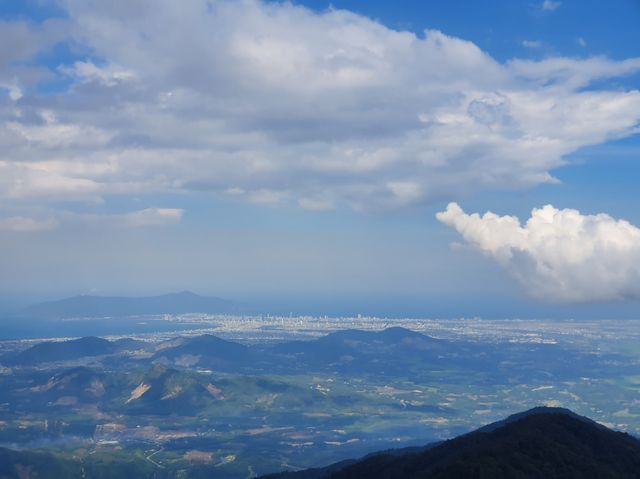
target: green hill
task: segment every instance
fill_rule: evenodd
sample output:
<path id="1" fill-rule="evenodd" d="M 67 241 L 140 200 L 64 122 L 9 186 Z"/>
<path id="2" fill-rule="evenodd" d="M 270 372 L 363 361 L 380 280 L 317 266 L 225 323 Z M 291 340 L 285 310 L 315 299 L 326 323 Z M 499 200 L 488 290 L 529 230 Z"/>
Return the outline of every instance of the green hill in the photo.
<path id="1" fill-rule="evenodd" d="M 86 337 L 67 341 L 50 341 L 37 344 L 17 354 L 7 355 L 3 356 L 0 360 L 3 364 L 10 365 L 32 365 L 40 363 L 58 361 L 72 360 L 84 357 L 91 357 L 114 353 L 118 350 L 118 346 L 110 341 L 96 337 Z"/>

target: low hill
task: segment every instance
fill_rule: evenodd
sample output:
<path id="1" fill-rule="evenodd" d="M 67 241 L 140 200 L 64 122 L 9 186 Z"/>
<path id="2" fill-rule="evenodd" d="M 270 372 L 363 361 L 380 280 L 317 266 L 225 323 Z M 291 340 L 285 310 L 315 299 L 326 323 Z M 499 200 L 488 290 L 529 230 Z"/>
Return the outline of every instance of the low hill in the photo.
<path id="1" fill-rule="evenodd" d="M 118 346 L 112 342 L 98 337 L 86 337 L 78 339 L 65 341 L 48 341 L 37 344 L 19 353 L 6 355 L 0 358 L 0 362 L 6 365 L 32 365 L 46 362 L 63 361 L 72 360 L 84 357 L 91 357 L 114 353 L 118 350 Z"/>
<path id="2" fill-rule="evenodd" d="M 387 350 L 394 351 L 400 348 L 404 351 L 421 351 L 440 352 L 445 350 L 448 345 L 446 341 L 437 339 L 400 327 L 393 327 L 378 331 L 348 330 L 337 331 L 314 340 L 302 340 L 286 342 L 277 345 L 273 350 L 283 354 L 298 354 L 316 358 L 324 361 L 333 360 L 347 354 L 379 354 Z"/>
<path id="3" fill-rule="evenodd" d="M 59 373 L 49 378 L 47 382 L 30 388 L 32 392 L 45 398 L 48 404 L 57 405 L 74 405 L 80 402 L 92 402 L 104 396 L 106 392 L 105 389 L 105 376 L 103 373 L 94 371 L 88 368 L 80 366 Z"/>
<path id="4" fill-rule="evenodd" d="M 129 392 L 124 404 L 130 414 L 178 415 L 193 414 L 206 408 L 223 399 L 223 392 L 212 384 L 204 377 L 175 370 L 164 366 L 160 364 L 156 364 L 148 371 L 142 377 Z"/>
<path id="5" fill-rule="evenodd" d="M 466 478 L 488 479 L 515 478 L 612 478 L 640 478 L 640 441 L 630 435 L 610 430 L 590 420 L 561 408 L 537 408 L 506 420 L 417 452 L 401 454 L 387 452 L 368 456 L 362 460 L 321 469 L 271 475 L 271 479 L 281 478 L 294 479 L 357 479 L 361 478 L 408 479 L 416 478 L 443 479 Z"/>
<path id="6" fill-rule="evenodd" d="M 216 368 L 234 366 L 246 363 L 249 358 L 250 353 L 247 347 L 238 343 L 227 341 L 212 335 L 207 334 L 196 337 L 181 339 L 177 345 L 165 348 L 157 352 L 154 356 L 154 361 L 158 361 L 179 366 L 195 366 L 211 368 Z"/>
<path id="7" fill-rule="evenodd" d="M 374 372 L 378 374 L 395 374 L 407 371 L 411 366 L 428 364 L 431 369 L 443 368 L 452 364 L 469 363 L 473 366 L 477 364 L 478 347 L 469 343 L 453 342 L 432 337 L 400 327 L 393 327 L 378 331 L 346 330 L 334 332 L 314 340 L 300 340 L 281 343 L 273 346 L 269 352 L 274 355 L 281 357 L 281 362 L 304 369 L 358 372 Z"/>
<path id="8" fill-rule="evenodd" d="M 117 317 L 147 315 L 196 313 L 227 314 L 250 314 L 255 310 L 247 305 L 215 297 L 202 296 L 186 291 L 185 292 L 146 297 L 77 296 L 60 300 L 40 303 L 30 306 L 23 311 L 23 315 L 36 318 L 106 317 Z"/>

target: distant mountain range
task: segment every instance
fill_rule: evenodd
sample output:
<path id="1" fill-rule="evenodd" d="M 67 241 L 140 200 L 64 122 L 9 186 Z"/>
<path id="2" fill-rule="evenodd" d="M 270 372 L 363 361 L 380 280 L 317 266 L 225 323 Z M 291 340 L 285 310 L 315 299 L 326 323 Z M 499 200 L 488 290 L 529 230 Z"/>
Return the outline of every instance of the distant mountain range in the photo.
<path id="1" fill-rule="evenodd" d="M 24 350 L 0 356 L 0 363 L 9 366 L 32 366 L 42 363 L 65 361 L 115 354 L 125 350 L 152 348 L 154 354 L 145 360 L 183 369 L 192 367 L 207 368 L 229 371 L 260 371 L 266 368 L 272 372 L 283 371 L 304 373 L 310 371 L 333 371 L 384 374 L 389 375 L 406 372 L 412 365 L 428 362 L 433 368 L 440 369 L 448 365 L 471 362 L 475 364 L 483 364 L 477 356 L 478 352 L 465 343 L 455 344 L 448 341 L 437 339 L 400 327 L 396 327 L 378 331 L 345 330 L 333 332 L 316 339 L 287 341 L 273 344 L 256 344 L 247 346 L 207 334 L 201 336 L 177 338 L 156 345 L 130 340 L 109 341 L 95 336 L 63 341 L 47 341 L 36 344 Z"/>
<path id="2" fill-rule="evenodd" d="M 566 409 L 540 407 L 512 416 L 507 419 L 453 439 L 423 448 L 382 452 L 369 455 L 361 460 L 345 461 L 324 468 L 268 475 L 264 479 L 412 479 L 425 478 L 434 479 L 485 478 L 490 479 L 577 478 L 640 478 L 640 441 L 626 433 L 616 432 Z"/>
<path id="3" fill-rule="evenodd" d="M 148 315 L 196 313 L 227 314 L 249 314 L 256 313 L 256 308 L 249 305 L 212 296 L 201 296 L 188 291 L 145 297 L 122 297 L 82 295 L 60 300 L 40 303 L 30 306 L 23 310 L 23 315 L 35 318 L 63 318 L 86 317 L 116 317 Z"/>
<path id="4" fill-rule="evenodd" d="M 369 374 L 392 377 L 410 374 L 415 379 L 422 376 L 426 381 L 433 371 L 446 371 L 457 368 L 481 372 L 481 381 L 499 380 L 505 360 L 531 354 L 531 346 L 510 343 L 490 352 L 476 343 L 438 339 L 400 327 L 393 327 L 378 331 L 340 330 L 312 340 L 296 340 L 273 343 L 243 345 L 210 335 L 178 338 L 156 345 L 127 340 L 112 342 L 92 337 L 66 341 L 50 341 L 37 344 L 22 351 L 0 355 L 0 363 L 9 366 L 32 366 L 37 364 L 109 355 L 125 350 L 148 349 L 151 355 L 143 361 L 157 362 L 181 369 L 195 367 L 228 371 L 297 373 L 307 374 L 311 371 L 335 374 Z M 521 373 L 534 377 L 541 375 L 546 378 L 546 373 L 539 372 L 552 370 L 560 375 L 563 364 L 570 364 L 573 372 L 582 367 L 586 372 L 592 370 L 593 359 L 555 351 L 541 345 L 545 352 L 536 360 L 536 368 Z M 415 408 L 411 404 L 402 408 Z"/>

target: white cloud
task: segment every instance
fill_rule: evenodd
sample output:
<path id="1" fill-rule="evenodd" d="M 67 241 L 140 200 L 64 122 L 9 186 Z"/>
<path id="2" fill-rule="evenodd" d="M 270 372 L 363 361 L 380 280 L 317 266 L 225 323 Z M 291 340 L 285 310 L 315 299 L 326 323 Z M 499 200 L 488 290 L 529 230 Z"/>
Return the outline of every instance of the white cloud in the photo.
<path id="1" fill-rule="evenodd" d="M 532 211 L 531 217 L 524 225 L 514 216 L 501 216 L 488 212 L 481 216 L 477 214 L 467 214 L 455 203 L 450 203 L 446 210 L 437 214 L 437 219 L 458 231 L 468 243 L 494 259 L 520 282 L 530 294 L 543 300 L 561 302 L 587 302 L 640 299 L 640 229 L 624 220 L 617 220 L 606 214 L 584 215 L 573 209 L 557 209 L 550 205 Z"/>
<path id="2" fill-rule="evenodd" d="M 109 217 L 117 221 L 121 220 L 125 225 L 136 227 L 171 224 L 180 222 L 185 210 L 173 208 L 148 208 L 121 215 L 122 216 L 112 215 Z"/>
<path id="3" fill-rule="evenodd" d="M 0 89 L 6 90 L 8 95 L 10 99 L 14 101 L 18 101 L 23 95 L 22 91 L 18 85 L 9 83 L 4 83 L 0 82 Z"/>
<path id="4" fill-rule="evenodd" d="M 0 218 L 0 231 L 4 231 L 22 233 L 27 233 L 47 231 L 54 229 L 58 226 L 59 222 L 54 218 L 37 219 L 21 216 L 12 216 L 14 217 Z"/>
<path id="5" fill-rule="evenodd" d="M 5 199 L 14 200 L 22 200 L 69 199 L 86 200 L 91 197 L 95 200 L 100 190 L 100 184 L 82 175 L 72 175 L 68 170 L 74 171 L 68 166 L 61 171 L 56 171 L 56 162 L 46 162 L 37 163 L 0 161 L 0 190 Z"/>
<path id="6" fill-rule="evenodd" d="M 236 197 L 252 202 L 297 204 L 310 210 L 345 206 L 360 210 L 394 208 L 487 190 L 521 188 L 555 181 L 550 172 L 580 148 L 637 133 L 640 119 L 640 91 L 591 87 L 592 82 L 640 72 L 640 59 L 617 61 L 601 58 L 497 62 L 470 41 L 427 30 L 424 37 L 386 27 L 360 15 L 335 9 L 320 13 L 282 2 L 189 0 L 184 2 L 140 0 L 132 1 L 63 0 L 68 16 L 66 29 L 77 46 L 93 56 L 58 68 L 53 72 L 75 82 L 66 93 L 34 99 L 26 93 L 15 108 L 0 108 L 0 198 L 24 201 L 46 198 L 91 199 L 113 195 L 207 191 L 223 194 L 236 190 Z M 36 46 L 22 55 L 38 53 Z M 23 27 L 20 34 L 36 34 Z M 16 85 L 27 82 L 18 75 Z"/>
<path id="7" fill-rule="evenodd" d="M 137 228 L 174 225 L 180 223 L 184 214 L 184 210 L 177 208 L 161 208 L 153 207 L 122 213 L 110 214 L 82 213 L 63 211 L 58 214 L 60 222 L 64 222 L 70 224 L 89 226 L 95 228 Z"/>
<path id="8" fill-rule="evenodd" d="M 633 58 L 621 61 L 613 61 L 601 56 L 578 60 L 563 57 L 549 58 L 540 61 L 522 60 L 515 59 L 509 63 L 510 69 L 516 77 L 542 85 L 549 85 L 556 89 L 561 89 L 568 93 L 587 86 L 594 81 L 610 78 L 626 76 L 640 71 L 640 58 Z M 631 91 L 637 93 L 636 89 Z"/>
<path id="9" fill-rule="evenodd" d="M 548 0 L 544 0 L 542 4 L 542 9 L 546 11 L 553 11 L 560 7 L 563 3 L 559 1 Z"/>
<path id="10" fill-rule="evenodd" d="M 538 40 L 523 40 L 522 42 L 522 46 L 526 48 L 532 49 L 536 49 L 541 47 L 542 46 L 542 42 Z"/>
<path id="11" fill-rule="evenodd" d="M 298 200 L 298 204 L 301 208 L 314 211 L 321 211 L 328 210 L 332 209 L 334 205 L 329 199 L 319 198 L 307 198 L 303 197 Z"/>
<path id="12" fill-rule="evenodd" d="M 65 28 L 65 21 L 58 19 L 51 19 L 37 24 L 31 22 L 0 19 L 0 45 L 6 46 L 0 49 L 0 89 L 6 89 L 11 100 L 16 101 L 22 98 L 24 86 L 32 86 L 49 75 L 45 68 L 32 65 L 28 62 L 33 56 L 39 53 L 46 52 L 68 34 L 68 29 Z"/>
<path id="13" fill-rule="evenodd" d="M 107 86 L 114 86 L 119 83 L 134 79 L 136 74 L 121 68 L 116 65 L 108 65 L 101 67 L 90 61 L 77 61 L 71 67 L 65 66 L 60 67 L 60 71 L 82 83 L 94 81 Z"/>
<path id="14" fill-rule="evenodd" d="M 54 111 L 49 110 L 43 110 L 38 112 L 41 121 L 37 123 L 25 124 L 19 121 L 10 121 L 5 124 L 6 128 L 11 132 L 23 138 L 27 144 L 36 147 L 41 147 L 48 148 L 77 146 L 86 147 L 94 147 L 103 145 L 109 141 L 110 137 L 109 133 L 101 129 L 86 125 L 76 124 L 64 124 L 59 122 Z"/>
<path id="15" fill-rule="evenodd" d="M 114 214 L 101 214 L 46 210 L 39 214 L 40 218 L 23 215 L 17 215 L 0 218 L 0 232 L 25 233 L 31 233 L 44 232 L 56 229 L 62 225 L 89 226 L 93 228 L 136 228 L 160 226 L 167 226 L 180 223 L 184 213 L 184 209 L 172 208 L 148 208 L 129 212 Z"/>

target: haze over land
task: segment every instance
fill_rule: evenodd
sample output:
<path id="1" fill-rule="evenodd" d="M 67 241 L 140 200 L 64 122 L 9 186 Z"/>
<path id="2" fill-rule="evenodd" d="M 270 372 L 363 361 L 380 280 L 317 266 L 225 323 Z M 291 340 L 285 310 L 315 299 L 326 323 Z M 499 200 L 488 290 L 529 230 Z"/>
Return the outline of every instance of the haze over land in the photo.
<path id="1" fill-rule="evenodd" d="M 640 412 L 637 400 L 640 323 L 633 321 L 586 322 L 454 320 L 393 320 L 375 318 L 251 317 L 192 314 L 127 317 L 131 328 L 140 322 L 189 328 L 179 332 L 166 330 L 134 335 L 124 334 L 107 339 L 91 337 L 62 341 L 0 341 L 0 410 L 4 421 L 0 430 L 0 447 L 38 449 L 64 463 L 81 461 L 89 469 L 107 461 L 121 467 L 142 467 L 145 475 L 161 474 L 197 476 L 205 472 L 227 478 L 321 466 L 392 447 L 420 446 L 457 435 L 540 404 L 567 407 L 613 428 L 637 435 L 640 431 Z M 37 465 L 46 457 L 13 455 L 15 461 Z M 88 330 L 98 318 L 70 321 Z"/>

